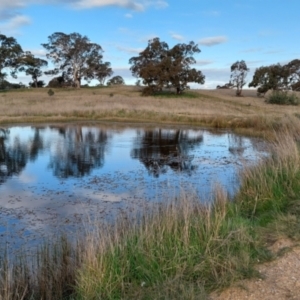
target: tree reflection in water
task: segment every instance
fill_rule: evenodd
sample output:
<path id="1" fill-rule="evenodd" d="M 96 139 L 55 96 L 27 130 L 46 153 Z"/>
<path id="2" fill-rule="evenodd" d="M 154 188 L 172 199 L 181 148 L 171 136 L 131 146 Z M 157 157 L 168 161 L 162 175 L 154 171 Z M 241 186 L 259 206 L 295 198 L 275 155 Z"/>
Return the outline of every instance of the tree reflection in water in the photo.
<path id="1" fill-rule="evenodd" d="M 228 133 L 228 137 L 229 145 L 228 149 L 231 154 L 236 155 L 243 155 L 244 152 L 246 148 L 245 147 L 244 142 L 244 138 L 241 136 L 236 135 L 231 133 Z"/>
<path id="2" fill-rule="evenodd" d="M 4 183 L 11 176 L 19 174 L 25 167 L 28 160 L 28 154 L 26 145 L 21 143 L 18 138 L 15 139 L 12 145 L 7 145 L 6 142 L 8 139 L 9 131 L 1 129 L 0 142 L 0 184 Z"/>
<path id="3" fill-rule="evenodd" d="M 94 130 L 90 129 L 84 130 L 79 126 L 74 127 L 69 127 L 62 130 L 61 128 L 52 128 L 58 131 L 63 139 L 63 143 L 58 143 L 54 152 L 51 156 L 49 167 L 53 169 L 54 175 L 60 178 L 77 177 L 81 177 L 89 174 L 93 169 L 102 167 L 104 163 L 104 157 L 108 139 L 108 133 L 104 130 Z"/>
<path id="4" fill-rule="evenodd" d="M 192 162 L 193 156 L 189 155 L 190 151 L 203 142 L 203 134 L 198 132 L 194 136 L 190 136 L 186 130 L 166 130 L 158 129 L 156 130 L 148 130 L 139 132 L 134 144 L 134 146 L 131 152 L 131 157 L 140 160 L 148 170 L 150 174 L 156 177 L 159 177 L 159 175 L 167 172 L 168 168 L 170 168 L 174 171 L 185 172 L 190 175 L 196 167 Z"/>
<path id="5" fill-rule="evenodd" d="M 24 140 L 20 138 L 20 134 L 10 137 L 9 131 L 0 128 L 0 184 L 4 183 L 9 177 L 20 174 L 29 161 L 34 162 L 39 156 L 42 150 L 49 147 L 55 151 L 51 151 L 49 167 L 53 169 L 54 175 L 61 178 L 73 177 L 80 177 L 89 174 L 93 168 L 98 168 L 103 166 L 104 162 L 104 155 L 108 139 L 108 135 L 105 130 L 91 129 L 85 129 L 79 127 L 49 127 L 60 135 L 62 141 L 56 144 L 56 148 L 52 146 L 52 141 L 45 141 L 47 138 L 41 131 L 46 128 L 33 128 L 34 133 L 33 137 Z"/>

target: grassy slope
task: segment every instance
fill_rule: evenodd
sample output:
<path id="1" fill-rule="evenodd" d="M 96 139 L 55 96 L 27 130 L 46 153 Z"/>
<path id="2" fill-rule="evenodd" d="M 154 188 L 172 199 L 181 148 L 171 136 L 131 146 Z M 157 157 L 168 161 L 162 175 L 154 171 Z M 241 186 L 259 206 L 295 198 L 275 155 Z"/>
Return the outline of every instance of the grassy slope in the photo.
<path id="1" fill-rule="evenodd" d="M 280 123 L 286 124 L 290 116 L 300 112 L 300 107 L 268 105 L 261 98 L 257 98 L 253 90 L 244 91 L 244 97 L 236 98 L 233 90 L 194 90 L 189 93 L 194 97 L 141 97 L 138 87 L 124 86 L 125 87 L 102 88 L 94 88 L 77 90 L 71 89 L 54 89 L 55 95 L 49 96 L 46 89 L 0 92 L 0 123 L 29 122 L 79 121 L 118 121 L 167 123 L 203 125 L 215 127 L 228 127 L 237 129 L 248 133 L 254 129 L 258 135 Z"/>

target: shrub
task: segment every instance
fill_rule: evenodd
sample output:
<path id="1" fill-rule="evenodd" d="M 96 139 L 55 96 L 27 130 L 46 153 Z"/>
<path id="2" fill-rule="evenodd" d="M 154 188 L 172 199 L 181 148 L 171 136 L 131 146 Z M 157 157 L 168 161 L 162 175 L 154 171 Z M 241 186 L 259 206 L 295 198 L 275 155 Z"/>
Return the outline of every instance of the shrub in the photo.
<path id="1" fill-rule="evenodd" d="M 49 96 L 53 96 L 54 95 L 54 91 L 51 89 L 49 89 L 47 93 L 48 93 Z"/>
<path id="2" fill-rule="evenodd" d="M 271 95 L 266 99 L 266 102 L 271 104 L 286 105 L 297 105 L 299 104 L 299 100 L 297 96 L 295 94 L 289 93 L 285 91 L 273 91 Z"/>

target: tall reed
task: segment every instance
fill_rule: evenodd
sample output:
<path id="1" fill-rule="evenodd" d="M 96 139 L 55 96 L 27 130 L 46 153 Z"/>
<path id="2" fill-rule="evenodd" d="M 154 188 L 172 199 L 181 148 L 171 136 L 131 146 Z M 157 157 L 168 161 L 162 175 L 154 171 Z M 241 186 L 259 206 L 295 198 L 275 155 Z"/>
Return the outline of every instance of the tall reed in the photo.
<path id="1" fill-rule="evenodd" d="M 44 244 L 34 252 L 30 253 L 26 251 L 20 256 L 10 258 L 6 253 L 0 256 L 0 300 L 42 299 L 48 300 L 55 299 L 67 299 L 74 295 L 75 287 L 75 281 L 77 270 L 80 265 L 80 253 L 82 247 L 79 242 L 73 243 L 64 236 L 62 236 L 56 241 L 50 241 Z"/>

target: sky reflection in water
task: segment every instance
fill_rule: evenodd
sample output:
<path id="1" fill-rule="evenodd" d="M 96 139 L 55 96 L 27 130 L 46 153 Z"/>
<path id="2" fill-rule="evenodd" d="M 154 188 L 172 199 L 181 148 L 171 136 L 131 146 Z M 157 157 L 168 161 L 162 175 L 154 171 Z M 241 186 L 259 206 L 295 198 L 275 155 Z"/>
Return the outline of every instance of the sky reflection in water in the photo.
<path id="1" fill-rule="evenodd" d="M 0 133 L 0 239 L 10 247 L 16 248 L 28 241 L 39 243 L 41 236 L 56 234 L 60 229 L 73 231 L 78 226 L 82 226 L 85 219 L 89 216 L 105 219 L 112 219 L 121 212 L 141 209 L 146 203 L 159 202 L 174 197 L 183 191 L 195 192 L 203 202 L 210 201 L 213 186 L 218 183 L 232 196 L 238 188 L 237 173 L 244 164 L 254 162 L 265 153 L 261 142 L 223 131 L 211 132 L 204 130 L 189 130 L 185 128 L 120 128 L 69 126 L 48 126 L 46 127 L 13 127 Z"/>

